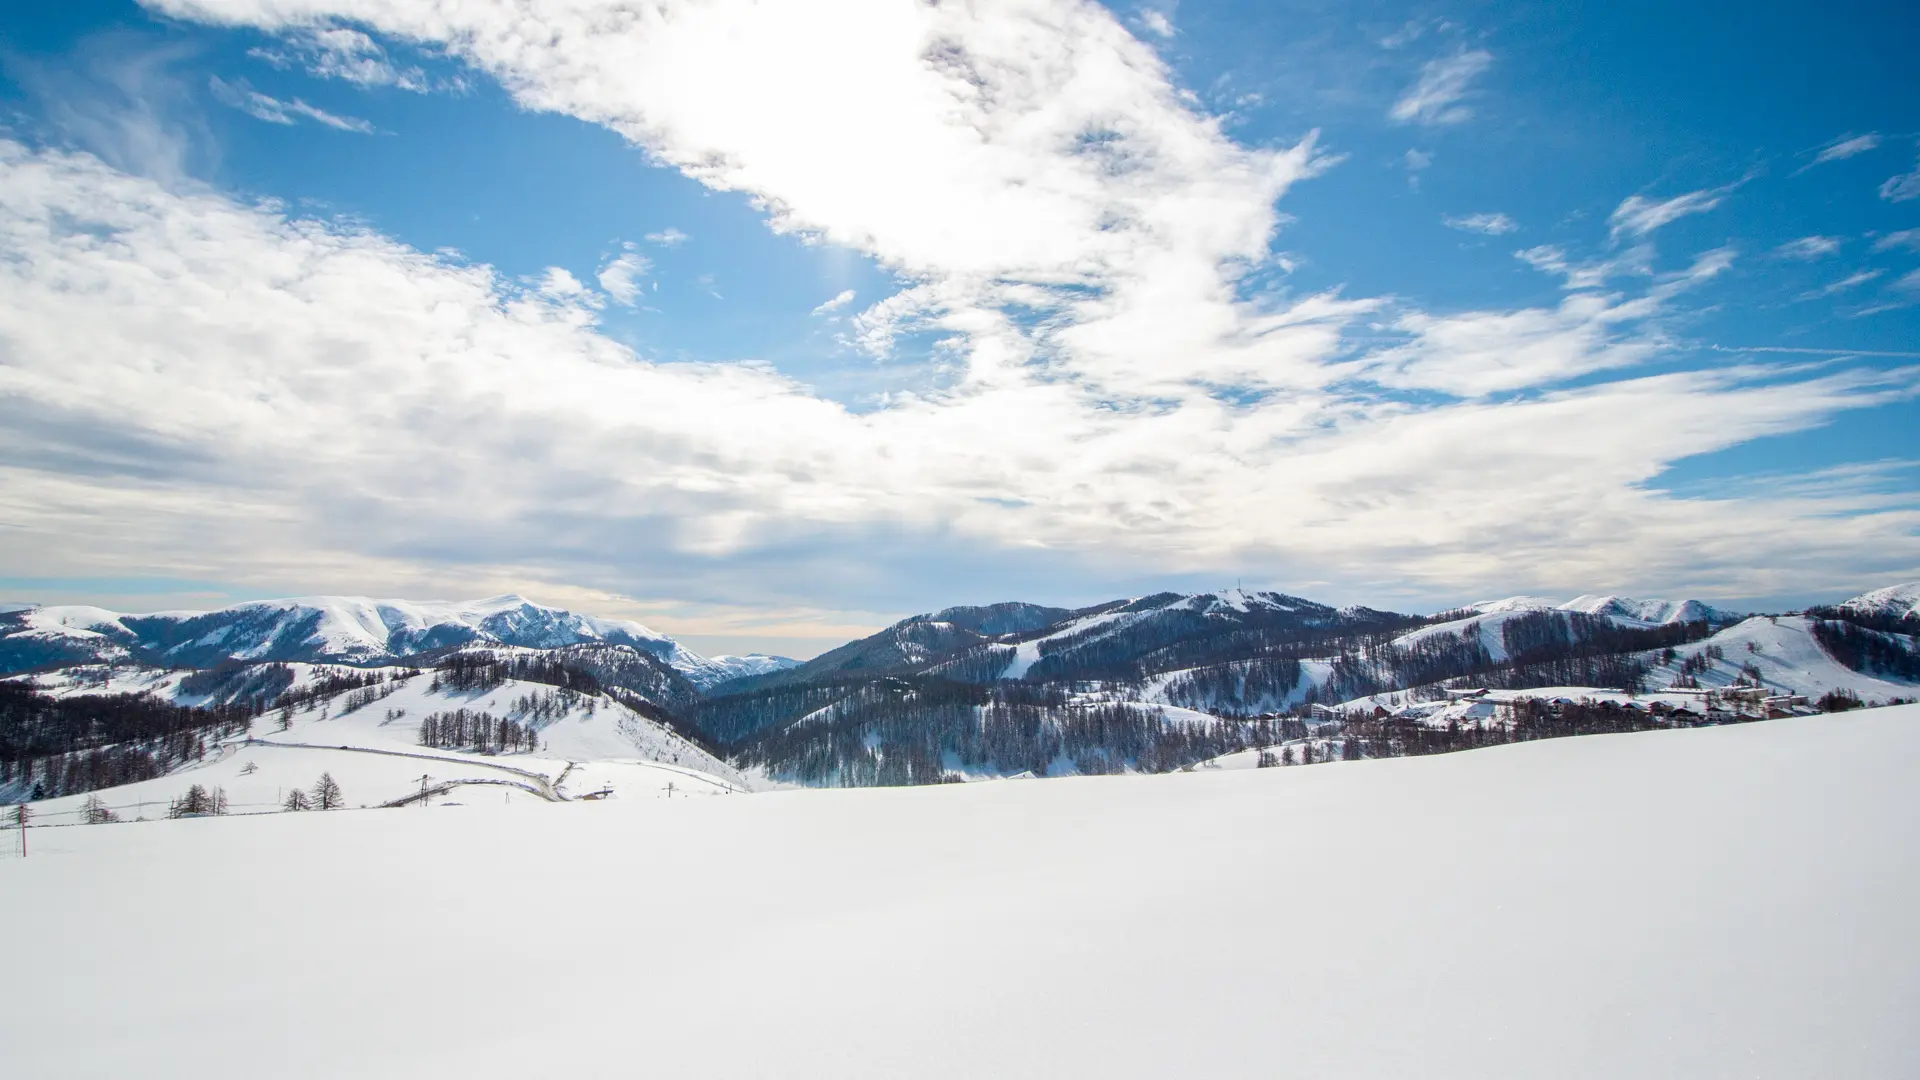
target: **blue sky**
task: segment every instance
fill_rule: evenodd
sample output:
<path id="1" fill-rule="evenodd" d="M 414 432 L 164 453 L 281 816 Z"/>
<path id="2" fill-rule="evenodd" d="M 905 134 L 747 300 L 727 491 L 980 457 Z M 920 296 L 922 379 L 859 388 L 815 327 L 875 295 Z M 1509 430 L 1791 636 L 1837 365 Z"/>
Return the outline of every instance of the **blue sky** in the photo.
<path id="1" fill-rule="evenodd" d="M 1920 17 L 1885 5 L 1180 3 L 1145 6 L 1004 0 L 937 14 L 882 0 L 780 12 L 728 0 L 693 18 L 669 0 L 596 22 L 544 1 L 446 8 L 403 0 L 156 0 L 42 5 L 0 16 L 0 126 L 14 283 L 0 298 L 9 595 L 149 608 L 318 591 L 461 595 L 511 590 L 601 613 L 637 616 L 706 650 L 815 651 L 908 611 L 1015 597 L 1060 603 L 1242 580 L 1334 601 L 1428 609 L 1509 592 L 1627 591 L 1786 603 L 1920 577 L 1913 432 L 1920 427 L 1920 82 L 1911 63 Z"/>

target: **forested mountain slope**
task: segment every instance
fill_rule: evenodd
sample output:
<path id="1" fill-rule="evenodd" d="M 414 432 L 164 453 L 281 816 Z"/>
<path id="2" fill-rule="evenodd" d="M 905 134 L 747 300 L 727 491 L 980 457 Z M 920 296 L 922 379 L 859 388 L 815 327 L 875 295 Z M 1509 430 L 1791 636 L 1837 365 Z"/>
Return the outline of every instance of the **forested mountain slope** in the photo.
<path id="1" fill-rule="evenodd" d="M 22 677 L 54 699 L 130 700 L 201 711 L 212 729 L 234 710 L 258 714 L 364 692 L 365 681 L 416 669 L 443 683 L 443 673 L 492 664 L 502 678 L 600 694 L 702 748 L 720 768 L 742 768 L 769 782 L 839 785 L 927 783 L 998 776 L 1163 772 L 1292 739 L 1330 740 L 1354 710 L 1403 709 L 1473 687 L 1567 699 L 1590 695 L 1749 692 L 1833 701 L 1891 701 L 1920 695 L 1920 617 L 1912 612 L 1913 586 L 1897 586 L 1803 614 L 1744 618 L 1698 601 L 1513 597 L 1426 616 L 1327 605 L 1281 593 L 1237 590 L 1135 597 L 1075 610 L 1015 602 L 928 612 L 789 668 L 771 658 L 721 664 L 698 657 L 638 625 L 573 615 L 506 597 L 464 606 L 332 601 L 246 605 L 221 613 L 128 616 L 88 609 L 35 609 L 11 613 L 0 647 L 31 651 L 52 641 L 89 651 L 92 658 Z M 588 740 L 578 751 L 589 758 L 624 746 Z M 487 753 L 520 752 L 495 729 Z M 96 732 L 78 749 L 106 751 L 116 743 Z M 160 775 L 181 765 L 178 749 L 160 755 Z M 272 659 L 282 655 L 327 655 L 333 662 Z M 431 644 L 399 658 L 391 650 Z M 758 673 L 718 679 L 721 670 Z"/>

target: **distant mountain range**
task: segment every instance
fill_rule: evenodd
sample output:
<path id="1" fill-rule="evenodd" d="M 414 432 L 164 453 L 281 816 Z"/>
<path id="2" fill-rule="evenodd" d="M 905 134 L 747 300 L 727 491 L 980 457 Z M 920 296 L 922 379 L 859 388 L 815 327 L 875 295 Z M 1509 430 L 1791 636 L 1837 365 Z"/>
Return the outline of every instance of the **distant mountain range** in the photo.
<path id="1" fill-rule="evenodd" d="M 462 646 L 499 645 L 545 650 L 585 644 L 625 645 L 665 662 L 698 688 L 794 666 L 797 661 L 765 655 L 704 657 L 636 621 L 597 618 L 536 604 L 513 594 L 466 602 L 386 600 L 341 596 L 323 596 L 245 603 L 217 610 L 130 614 L 83 606 L 28 607 L 0 614 L 0 673 L 64 664 L 110 661 L 178 667 L 210 667 L 223 662 L 303 661 L 371 665 Z"/>
<path id="2" fill-rule="evenodd" d="M 0 673 L 104 661 L 178 667 L 208 667 L 224 662 L 298 661 L 371 665 L 463 646 L 497 645 L 544 650 L 584 644 L 624 645 L 663 661 L 700 690 L 785 685 L 847 675 L 927 668 L 970 681 L 1084 675 L 1136 662 L 1157 652 L 1205 652 L 1203 641 L 1224 636 L 1257 653 L 1259 641 L 1419 624 L 1429 619 L 1361 608 L 1339 609 L 1282 593 L 1234 589 L 1200 594 L 1165 593 L 1073 609 L 1018 602 L 956 607 L 914 616 L 804 662 L 764 654 L 705 656 L 636 621 L 600 618 L 542 605 L 511 594 L 464 602 L 385 600 L 346 596 L 318 596 L 244 603 L 216 610 L 132 614 L 85 606 L 0 605 Z M 1527 595 L 1474 603 L 1453 614 L 1465 617 L 1552 611 L 1585 613 L 1625 627 L 1736 622 L 1740 615 L 1696 600 L 1642 600 L 1610 595 L 1584 595 L 1565 602 Z M 1839 606 L 1902 617 L 1920 608 L 1920 585 L 1901 585 L 1864 594 Z"/>
<path id="3" fill-rule="evenodd" d="M 1482 601 L 1469 606 L 1471 610 L 1486 613 L 1518 611 L 1570 611 L 1603 616 L 1624 625 L 1650 626 L 1694 622 L 1727 623 L 1737 621 L 1743 615 L 1694 600 L 1642 600 L 1610 595 L 1582 595 L 1564 603 L 1538 597 L 1519 596 L 1493 601 Z"/>
<path id="4" fill-rule="evenodd" d="M 1567 601 L 1519 595 L 1427 616 L 1331 605 L 1272 591 L 1160 593 L 1074 609 L 1019 602 L 950 608 L 912 617 L 802 663 L 766 655 L 705 657 L 635 621 L 594 618 L 508 596 L 454 603 L 323 596 L 242 604 L 215 611 L 129 614 L 88 607 L 39 607 L 0 612 L 0 675 L 33 672 L 33 685 L 64 696 L 133 692 L 176 706 L 270 708 L 305 693 L 304 701 L 434 670 L 414 708 L 465 709 L 483 667 L 516 686 L 510 700 L 535 700 L 539 683 L 612 696 L 621 704 L 618 738 L 665 747 L 660 730 L 693 740 L 716 760 L 777 781 L 813 784 L 917 783 L 987 775 L 1168 769 L 1244 749 L 1249 740 L 1358 710 L 1409 709 L 1467 687 L 1560 694 L 1747 691 L 1885 701 L 1920 695 L 1920 583 L 1885 588 L 1801 614 L 1750 617 L 1698 601 L 1584 595 Z"/>

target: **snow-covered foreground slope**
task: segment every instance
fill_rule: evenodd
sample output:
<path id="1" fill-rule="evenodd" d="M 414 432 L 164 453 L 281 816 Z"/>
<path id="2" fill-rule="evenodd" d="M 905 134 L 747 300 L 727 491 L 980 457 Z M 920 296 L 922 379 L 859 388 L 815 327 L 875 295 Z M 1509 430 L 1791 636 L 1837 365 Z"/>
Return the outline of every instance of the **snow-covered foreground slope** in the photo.
<path id="1" fill-rule="evenodd" d="M 1920 868 L 1910 824 L 1920 818 L 1920 706 L 1731 727 L 1554 741 L 1439 757 L 1238 772 L 671 800 L 342 812 L 34 830 L 32 858 L 0 860 L 0 925 L 14 927 L 0 999 L 0 1041 L 10 1076 L 187 1078 L 643 1076 L 864 1077 L 1895 1077 L 1920 1075 L 1920 938 L 1907 931 Z"/>

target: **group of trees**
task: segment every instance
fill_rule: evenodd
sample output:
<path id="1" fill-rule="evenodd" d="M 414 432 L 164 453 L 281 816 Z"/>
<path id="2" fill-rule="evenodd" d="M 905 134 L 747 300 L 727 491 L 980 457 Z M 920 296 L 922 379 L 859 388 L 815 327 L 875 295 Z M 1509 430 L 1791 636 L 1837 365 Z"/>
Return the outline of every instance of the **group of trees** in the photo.
<path id="1" fill-rule="evenodd" d="M 549 691 L 531 691 L 514 699 L 510 706 L 510 713 L 514 718 L 522 720 L 530 727 L 540 726 L 566 715 L 576 706 L 584 704 L 590 713 L 595 707 L 594 699 L 569 689 L 557 688 Z"/>
<path id="2" fill-rule="evenodd" d="M 303 687 L 283 693 L 270 703 L 280 709 L 284 718 L 289 720 L 295 711 L 311 707 L 347 692 L 378 687 L 388 679 L 387 673 L 340 668 L 319 668 L 314 672 L 312 681 Z M 398 675 L 403 680 L 418 672 L 409 671 Z"/>
<path id="3" fill-rule="evenodd" d="M 419 731 L 419 744 L 431 747 L 489 754 L 529 751 L 537 748 L 537 731 L 533 726 L 510 719 L 497 717 L 485 711 L 461 709 L 430 714 L 422 720 Z"/>
<path id="4" fill-rule="evenodd" d="M 179 689 L 184 694 L 218 703 L 247 705 L 257 710 L 264 709 L 291 688 L 295 676 L 292 667 L 283 663 L 251 664 L 230 660 L 212 667 L 190 673 L 180 680 Z"/>
<path id="5" fill-rule="evenodd" d="M 435 665 L 433 682 L 430 687 L 433 691 L 484 692 L 497 688 L 509 680 L 543 683 L 583 694 L 601 693 L 600 681 L 580 666 L 540 655 L 514 655 L 503 657 L 484 651 L 453 653 Z"/>
<path id="6" fill-rule="evenodd" d="M 1874 611 L 1842 606 L 1816 606 L 1808 609 L 1806 614 L 1815 620 L 1845 622 L 1861 628 L 1912 637 L 1920 637 L 1920 611 L 1896 614 L 1891 611 Z"/>
<path id="7" fill-rule="evenodd" d="M 1420 756 L 1518 742 L 1582 735 L 1651 730 L 1672 725 L 1651 712 L 1606 701 L 1551 702 L 1523 697 L 1504 707 L 1506 714 L 1500 722 L 1464 724 L 1454 722 L 1442 728 L 1394 717 L 1354 718 L 1343 723 L 1342 732 L 1351 749 L 1343 757 L 1379 757 Z"/>
<path id="8" fill-rule="evenodd" d="M 159 777 L 182 763 L 205 758 L 208 744 L 249 730 L 254 710 L 242 704 L 201 709 L 178 706 L 137 695 L 95 695 L 56 698 L 19 683 L 0 683 L 0 787 L 13 787 L 36 799 L 60 797 Z"/>
<path id="9" fill-rule="evenodd" d="M 1812 623 L 1812 634 L 1824 650 L 1849 669 L 1869 675 L 1884 676 L 1920 682 L 1920 648 L 1916 648 L 1911 637 L 1860 625 L 1851 621 L 1821 619 Z"/>
<path id="10" fill-rule="evenodd" d="M 1231 715 L 1247 715 L 1287 708 L 1301 683 L 1304 672 L 1302 663 L 1294 657 L 1263 657 L 1188 670 L 1167 681 L 1162 691 L 1168 702 L 1182 707 Z"/>
<path id="11" fill-rule="evenodd" d="M 689 710 L 689 718 L 700 731 L 723 747 L 736 744 L 760 731 L 796 720 L 855 695 L 863 688 L 879 681 L 870 676 L 846 676 L 836 680 L 778 686 L 766 689 L 744 691 L 705 699 Z"/>
<path id="12" fill-rule="evenodd" d="M 1058 689 L 1009 684 L 989 687 L 943 679 L 891 677 L 867 682 L 814 710 L 799 722 L 768 725 L 733 748 L 739 764 L 762 767 L 801 783 L 855 786 L 934 783 L 950 779 L 955 771 L 1107 773 L 1129 768 L 1150 772 L 1166 771 L 1278 738 L 1272 722 L 1169 722 L 1157 708 L 1130 703 L 1070 704 Z"/>
<path id="13" fill-rule="evenodd" d="M 229 808 L 228 798 L 223 788 L 217 786 L 208 788 L 196 783 L 190 786 L 185 794 L 171 802 L 168 817 L 173 818 L 213 815 L 225 815 Z"/>
<path id="14" fill-rule="evenodd" d="M 341 788 L 328 772 L 323 772 L 309 791 L 294 787 L 284 798 L 281 808 L 287 811 L 330 810 L 344 807 L 344 796 Z"/>

